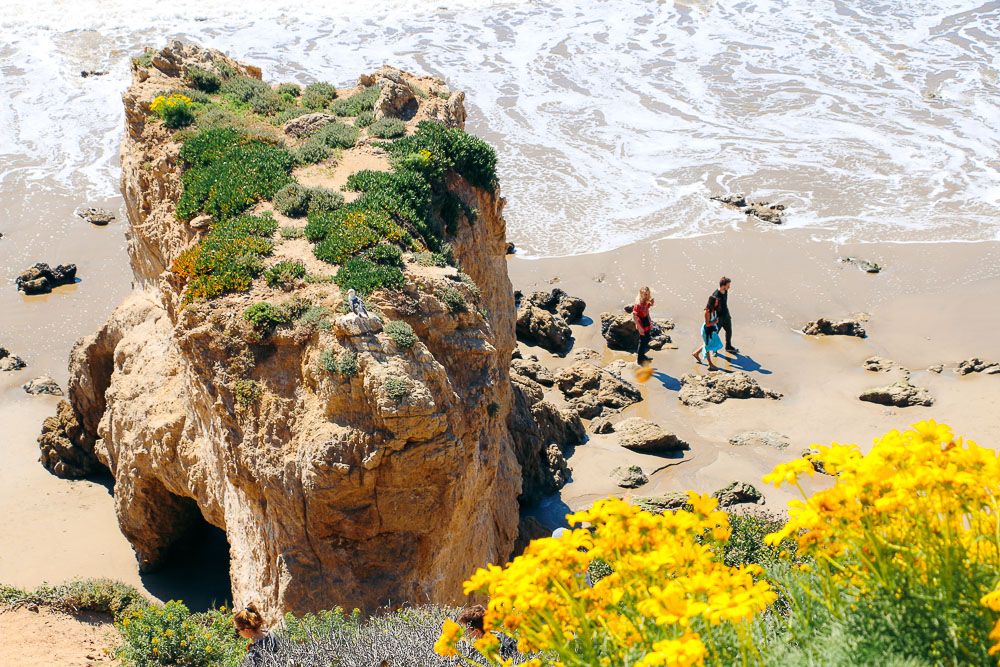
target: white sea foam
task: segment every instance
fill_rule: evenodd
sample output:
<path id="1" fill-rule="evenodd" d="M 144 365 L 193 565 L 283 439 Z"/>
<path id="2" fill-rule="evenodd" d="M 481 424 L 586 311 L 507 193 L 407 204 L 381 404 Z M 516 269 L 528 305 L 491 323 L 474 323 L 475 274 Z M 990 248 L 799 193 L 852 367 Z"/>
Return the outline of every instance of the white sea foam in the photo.
<path id="1" fill-rule="evenodd" d="M 191 39 L 262 66 L 269 80 L 323 78 L 342 84 L 384 62 L 439 76 L 468 93 L 469 129 L 497 146 L 510 236 L 531 257 L 601 251 L 640 239 L 710 234 L 744 222 L 742 215 L 708 200 L 708 195 L 735 190 L 788 205 L 788 226 L 810 228 L 816 237 L 848 242 L 975 241 L 1000 238 L 1000 3 L 953 0 L 893 0 L 881 3 L 833 0 L 687 0 L 671 2 L 584 0 L 519 3 L 377 0 L 304 10 L 296 3 L 277 1 L 136 3 L 124 0 L 7 1 L 0 12 L 5 39 L 0 52 L 0 187 L 64 188 L 86 199 L 107 198 L 118 190 L 116 155 L 123 119 L 119 97 L 128 82 L 128 58 L 147 44 L 159 46 L 174 38 Z M 83 69 L 108 69 L 106 77 L 80 78 Z"/>

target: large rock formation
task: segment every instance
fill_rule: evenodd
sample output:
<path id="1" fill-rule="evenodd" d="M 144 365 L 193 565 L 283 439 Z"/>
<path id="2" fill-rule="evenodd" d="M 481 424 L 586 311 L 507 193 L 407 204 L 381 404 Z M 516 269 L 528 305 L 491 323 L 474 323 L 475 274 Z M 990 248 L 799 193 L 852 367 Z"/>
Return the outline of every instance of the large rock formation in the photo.
<path id="1" fill-rule="evenodd" d="M 475 567 L 507 559 L 517 534 L 520 475 L 506 421 L 514 402 L 507 368 L 515 345 L 512 290 L 506 273 L 503 199 L 449 172 L 446 188 L 479 214 L 474 226 L 463 222 L 448 241 L 477 288 L 449 279 L 446 270 L 407 264 L 407 287 L 395 292 L 375 292 L 368 302 L 387 319 L 409 322 L 420 341 L 405 350 L 377 327 L 367 330 L 331 316 L 322 327 L 304 317 L 268 331 L 253 330 L 241 315 L 256 301 L 280 302 L 290 297 L 259 279 L 248 292 L 223 295 L 203 304 L 183 305 L 183 281 L 168 270 L 175 258 L 203 236 L 205 226 L 177 221 L 173 208 L 182 188 L 178 145 L 163 124 L 150 122 L 149 107 L 158 92 L 184 86 L 183 75 L 191 64 L 211 68 L 222 62 L 239 73 L 260 78 L 260 70 L 236 62 L 217 52 L 175 43 L 152 57 L 152 66 L 133 65 L 133 86 L 124 94 L 127 132 L 121 149 L 122 187 L 129 219 L 128 244 L 136 287 L 100 331 L 79 341 L 71 355 L 69 393 L 74 415 L 85 437 L 94 438 L 94 455 L 115 475 L 114 498 L 121 529 L 134 548 L 142 571 L 153 571 L 170 557 L 172 546 L 204 520 L 225 530 L 230 544 L 232 592 L 237 603 L 256 601 L 269 618 L 342 604 L 369 610 L 389 602 L 461 600 L 463 581 Z M 431 116 L 460 127 L 465 117 L 461 93 L 448 93 L 441 81 L 420 79 L 431 99 L 418 99 L 415 119 Z M 333 313 L 341 302 L 337 289 L 327 283 L 305 284 L 293 296 Z M 454 313 L 434 295 L 455 285 L 474 308 Z M 356 372 L 332 372 L 328 360 L 356 355 Z M 52 455 L 51 469 L 70 460 L 44 444 Z M 378 111 L 390 114 L 388 101 Z"/>
<path id="2" fill-rule="evenodd" d="M 636 353 L 639 341 L 639 335 L 632 316 L 626 314 L 618 315 L 606 312 L 600 314 L 601 332 L 607 343 L 609 348 Z M 674 324 L 670 319 L 653 318 L 650 332 L 649 349 L 658 350 L 671 346 L 672 341 L 670 336 L 667 332 L 674 328 Z"/>
<path id="3" fill-rule="evenodd" d="M 935 400 L 925 388 L 914 386 L 907 380 L 900 380 L 889 385 L 864 391 L 858 396 L 861 401 L 896 407 L 925 406 L 932 406 Z"/>
<path id="4" fill-rule="evenodd" d="M 742 399 L 753 398 L 781 399 L 783 395 L 778 392 L 761 387 L 754 378 L 742 371 L 735 372 L 715 371 L 702 375 L 690 373 L 680 377 L 681 388 L 677 397 L 685 406 L 698 407 L 708 403 L 721 403 L 730 398 Z"/>

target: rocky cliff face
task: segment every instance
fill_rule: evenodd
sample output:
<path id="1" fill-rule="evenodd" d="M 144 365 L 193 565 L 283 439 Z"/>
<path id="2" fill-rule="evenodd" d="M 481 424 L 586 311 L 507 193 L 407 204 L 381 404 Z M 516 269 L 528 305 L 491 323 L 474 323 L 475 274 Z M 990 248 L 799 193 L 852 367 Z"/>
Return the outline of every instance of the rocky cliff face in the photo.
<path id="1" fill-rule="evenodd" d="M 177 256 L 200 238 L 204 231 L 176 219 L 173 208 L 181 188 L 178 144 L 161 124 L 148 122 L 149 105 L 157 93 L 183 85 L 180 77 L 192 63 L 207 66 L 221 59 L 237 71 L 259 78 L 260 72 L 213 52 L 176 43 L 153 58 L 151 67 L 134 66 L 133 84 L 124 97 L 128 120 L 122 148 L 122 186 L 131 225 L 127 239 L 137 286 L 100 331 L 80 341 L 72 353 L 70 395 L 73 410 L 96 456 L 115 476 L 114 498 L 121 529 L 134 547 L 142 570 L 153 570 L 168 557 L 172 546 L 203 518 L 226 531 L 231 551 L 231 580 L 236 603 L 256 602 L 271 617 L 340 605 L 370 609 L 388 603 L 460 600 L 462 582 L 475 567 L 506 559 L 516 536 L 520 472 L 505 423 L 512 401 L 508 367 L 514 345 L 513 296 L 506 270 L 503 199 L 450 174 L 447 187 L 479 215 L 474 224 L 465 219 L 451 241 L 458 261 L 476 285 L 461 281 L 455 269 L 406 264 L 407 286 L 401 290 L 376 292 L 368 302 L 388 319 L 409 322 L 420 341 L 404 350 L 374 322 L 369 326 L 352 315 L 335 315 L 342 296 L 330 283 L 300 284 L 293 296 L 332 313 L 320 322 L 302 320 L 267 332 L 253 331 L 241 314 L 252 302 L 290 298 L 258 278 L 248 291 L 184 307 L 181 282 L 168 270 Z M 360 82 L 390 78 L 395 97 L 378 102 L 383 117 L 403 108 L 411 120 L 423 117 L 461 124 L 465 117 L 461 93 L 450 93 L 439 80 L 420 80 L 430 97 L 405 94 L 415 78 L 387 67 Z M 339 356 L 356 353 L 356 375 L 333 373 L 320 369 L 322 355 Z M 447 286 L 459 290 L 471 307 L 456 313 L 438 297 Z M 392 390 L 401 379 L 409 391 L 401 398 Z"/>

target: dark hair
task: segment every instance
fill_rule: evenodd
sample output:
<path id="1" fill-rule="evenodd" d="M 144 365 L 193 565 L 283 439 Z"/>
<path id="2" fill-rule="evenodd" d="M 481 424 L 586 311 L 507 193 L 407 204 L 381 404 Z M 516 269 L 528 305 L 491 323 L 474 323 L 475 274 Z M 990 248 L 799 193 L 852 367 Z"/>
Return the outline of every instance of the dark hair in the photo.
<path id="1" fill-rule="evenodd" d="M 730 283 L 731 281 L 728 277 L 724 276 L 720 279 L 719 286 L 722 287 Z"/>
<path id="2" fill-rule="evenodd" d="M 718 308 L 718 299 L 714 295 L 710 295 L 705 309 L 712 311 L 716 311 Z"/>
<path id="3" fill-rule="evenodd" d="M 247 629 L 255 632 L 260 630 L 263 624 L 263 619 L 254 603 L 250 602 L 245 609 L 235 613 L 234 618 L 234 624 L 237 630 Z"/>
<path id="4" fill-rule="evenodd" d="M 466 608 L 462 610 L 457 619 L 457 623 L 465 627 L 470 627 L 482 633 L 484 632 L 484 624 L 483 620 L 487 610 L 481 605 L 477 604 Z"/>

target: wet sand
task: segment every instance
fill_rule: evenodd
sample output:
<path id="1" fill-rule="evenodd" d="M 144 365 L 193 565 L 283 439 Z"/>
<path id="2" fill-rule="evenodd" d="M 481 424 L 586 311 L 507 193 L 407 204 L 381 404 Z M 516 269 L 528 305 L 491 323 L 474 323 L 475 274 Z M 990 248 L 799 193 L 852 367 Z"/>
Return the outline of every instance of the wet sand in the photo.
<path id="1" fill-rule="evenodd" d="M 617 312 L 633 300 L 639 284 L 649 284 L 656 301 L 652 314 L 676 321 L 672 337 L 679 349 L 651 353 L 655 373 L 642 387 L 644 399 L 611 420 L 637 416 L 653 419 L 692 446 L 678 458 L 630 452 L 618 446 L 615 435 L 593 436 L 568 457 L 573 473 L 569 485 L 533 513 L 553 525 L 564 511 L 584 508 L 597 498 L 623 494 L 607 474 L 616 465 L 640 464 L 651 482 L 630 493 L 643 496 L 690 489 L 710 493 L 735 480 L 753 483 L 766 497 L 765 510 L 782 511 L 793 493 L 764 486 L 760 480 L 775 464 L 795 458 L 810 444 L 855 443 L 867 450 L 876 436 L 931 417 L 951 425 L 955 432 L 989 446 L 1000 447 L 1000 375 L 955 375 L 956 362 L 973 356 L 1000 361 L 1000 341 L 992 334 L 1000 325 L 996 295 L 1000 289 L 1000 243 L 959 244 L 891 244 L 839 246 L 810 240 L 809 232 L 750 224 L 737 230 L 697 239 L 648 242 L 597 255 L 535 261 L 510 258 L 509 269 L 514 287 L 526 293 L 558 287 L 585 300 L 590 324 L 574 325 L 575 348 L 588 347 L 602 352 L 601 365 L 634 356 L 608 350 L 600 333 L 600 312 Z M 733 279 L 729 302 L 734 322 L 734 344 L 741 352 L 718 361 L 723 369 L 748 371 L 762 386 L 784 393 L 783 400 L 749 399 L 696 408 L 685 407 L 676 399 L 682 374 L 708 372 L 689 355 L 700 343 L 699 329 L 703 305 L 723 274 Z M 928 388 L 936 400 L 932 407 L 894 408 L 858 401 L 863 390 L 891 383 L 897 374 L 866 372 L 861 363 L 876 354 L 912 370 L 911 383 Z M 868 314 L 867 338 L 805 336 L 796 330 L 817 317 L 841 318 L 860 312 Z M 783 451 L 765 447 L 732 447 L 728 438 L 747 430 L 775 430 L 789 437 L 792 446 Z M 846 256 L 866 258 L 884 266 L 882 274 L 870 275 L 838 259 Z M 534 354 L 553 369 L 573 362 L 521 343 L 523 354 Z M 807 480 L 807 490 L 829 483 L 831 478 L 819 475 Z M 925 369 L 938 362 L 947 366 L 940 376 Z"/>

